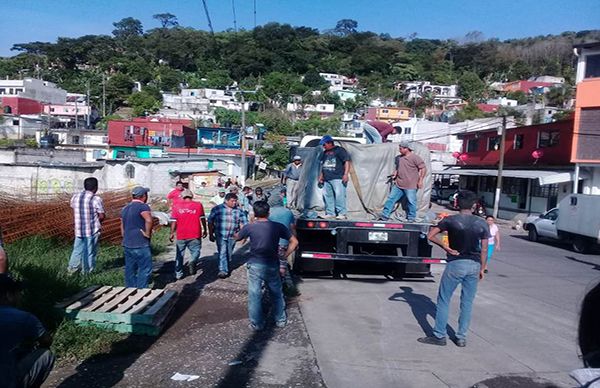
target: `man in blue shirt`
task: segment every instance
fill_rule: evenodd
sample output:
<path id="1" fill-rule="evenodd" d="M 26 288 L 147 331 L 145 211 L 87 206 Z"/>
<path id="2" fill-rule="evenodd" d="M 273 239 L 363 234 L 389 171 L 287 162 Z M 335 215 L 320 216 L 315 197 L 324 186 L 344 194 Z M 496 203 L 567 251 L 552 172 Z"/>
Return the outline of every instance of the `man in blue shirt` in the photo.
<path id="1" fill-rule="evenodd" d="M 147 288 L 150 282 L 152 271 L 152 261 L 150 243 L 152 233 L 153 221 L 150 208 L 147 204 L 149 189 L 139 186 L 133 188 L 132 192 L 132 201 L 121 210 L 121 231 L 123 238 L 123 243 L 125 262 L 125 287 Z"/>
<path id="2" fill-rule="evenodd" d="M 298 189 L 298 182 L 300 178 L 302 171 L 303 166 L 302 162 L 302 158 L 298 155 L 293 157 L 293 162 L 289 164 L 284 171 L 282 176 L 281 183 L 286 186 L 286 191 L 287 203 L 288 207 L 296 207 L 297 203 Z"/>
<path id="3" fill-rule="evenodd" d="M 285 207 L 284 208 L 283 197 L 286 192 L 280 192 L 271 196 L 268 202 L 270 206 L 270 211 L 269 220 L 284 225 L 295 237 L 296 233 L 295 218 L 291 210 Z M 280 269 L 285 270 L 285 275 L 281 275 L 285 280 L 284 286 L 288 288 L 293 287 L 293 283 L 289 271 L 287 256 L 284 256 L 290 242 L 286 239 L 280 239 L 279 244 L 279 249 Z"/>
<path id="4" fill-rule="evenodd" d="M 22 284 L 6 274 L 0 274 L 0 387 L 12 388 L 23 387 L 39 387 L 46 379 L 52 369 L 55 359 L 49 348 L 52 343 L 52 339 L 39 320 L 33 315 L 15 307 L 19 302 Z"/>
<path id="5" fill-rule="evenodd" d="M 262 288 L 263 282 L 270 293 L 271 305 L 275 322 L 277 327 L 284 327 L 287 322 L 285 310 L 285 304 L 280 276 L 282 272 L 279 265 L 278 250 L 280 239 L 290 240 L 285 256 L 289 256 L 297 247 L 298 241 L 284 225 L 268 220 L 270 207 L 266 201 L 259 201 L 254 203 L 253 207 L 255 218 L 255 223 L 245 225 L 234 238 L 239 241 L 250 237 L 250 250 L 247 265 L 248 289 L 248 307 L 250 323 L 250 327 L 255 330 L 262 330 L 265 325 L 262 306 Z"/>
<path id="6" fill-rule="evenodd" d="M 318 179 L 320 187 L 323 187 L 323 197 L 326 215 L 322 218 L 330 219 L 335 218 L 343 220 L 347 218 L 346 194 L 347 184 L 349 180 L 350 162 L 351 164 L 349 153 L 343 148 L 335 145 L 332 136 L 326 135 L 321 139 L 320 144 L 323 148 L 323 152 L 320 157 L 320 174 Z"/>

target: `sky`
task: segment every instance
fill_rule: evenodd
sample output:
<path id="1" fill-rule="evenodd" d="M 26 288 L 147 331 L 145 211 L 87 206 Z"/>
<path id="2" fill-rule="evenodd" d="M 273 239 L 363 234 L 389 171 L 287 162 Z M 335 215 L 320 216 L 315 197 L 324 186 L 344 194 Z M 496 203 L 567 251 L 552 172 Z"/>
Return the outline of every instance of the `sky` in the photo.
<path id="1" fill-rule="evenodd" d="M 325 30 L 335 27 L 337 20 L 352 19 L 358 21 L 358 30 L 389 34 L 393 37 L 407 37 L 415 32 L 420 38 L 457 39 L 472 31 L 482 31 L 485 38 L 508 39 L 593 29 L 600 29 L 600 0 L 503 0 L 497 1 L 473 0 L 232 0 L 206 0 L 215 31 L 223 31 L 234 27 L 233 6 L 234 2 L 238 29 L 252 29 L 254 25 L 253 5 L 256 1 L 256 24 L 260 25 L 270 22 L 288 23 L 294 26 L 305 26 Z M 208 31 L 208 25 L 201 0 L 0 0 L 11 5 L 2 7 L 2 21 L 0 25 L 0 56 L 10 56 L 18 53 L 10 50 L 13 44 L 36 41 L 55 42 L 58 37 L 76 37 L 92 34 L 110 34 L 114 28 L 112 23 L 127 17 L 139 18 L 145 30 L 158 27 L 158 22 L 151 15 L 169 12 L 177 17 L 180 25 Z"/>

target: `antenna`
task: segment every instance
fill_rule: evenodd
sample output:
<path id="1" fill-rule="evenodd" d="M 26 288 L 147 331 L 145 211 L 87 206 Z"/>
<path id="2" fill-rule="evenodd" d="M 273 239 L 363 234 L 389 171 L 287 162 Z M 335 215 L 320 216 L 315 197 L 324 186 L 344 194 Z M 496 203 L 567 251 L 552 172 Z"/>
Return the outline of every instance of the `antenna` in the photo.
<path id="1" fill-rule="evenodd" d="M 208 22 L 208 24 L 211 34 L 214 34 L 214 32 L 207 5 L 206 0 L 202 0 L 203 5 Z"/>
<path id="2" fill-rule="evenodd" d="M 234 31 L 237 32 L 237 24 L 236 17 L 235 4 L 235 0 L 232 0 L 233 19 L 234 27 Z"/>

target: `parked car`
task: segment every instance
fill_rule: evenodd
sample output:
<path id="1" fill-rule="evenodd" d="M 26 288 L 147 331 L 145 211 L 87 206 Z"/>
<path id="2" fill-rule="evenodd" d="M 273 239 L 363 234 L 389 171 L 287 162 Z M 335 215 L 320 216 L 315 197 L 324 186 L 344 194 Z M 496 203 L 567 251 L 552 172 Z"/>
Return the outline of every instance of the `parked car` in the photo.
<path id="1" fill-rule="evenodd" d="M 556 225 L 556 222 L 558 218 L 558 208 L 554 208 L 538 216 L 529 216 L 523 226 L 528 233 L 528 237 L 530 241 L 537 241 L 541 238 L 548 238 L 558 240 L 558 233 Z"/>

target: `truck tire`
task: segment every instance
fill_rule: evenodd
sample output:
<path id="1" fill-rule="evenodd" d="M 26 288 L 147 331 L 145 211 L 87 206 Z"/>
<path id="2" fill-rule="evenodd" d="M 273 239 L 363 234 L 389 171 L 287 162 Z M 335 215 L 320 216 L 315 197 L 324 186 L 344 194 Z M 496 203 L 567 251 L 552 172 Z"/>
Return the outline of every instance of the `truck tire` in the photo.
<path id="1" fill-rule="evenodd" d="M 530 225 L 528 229 L 528 237 L 529 241 L 536 242 L 539 240 L 539 236 L 535 226 L 531 225 Z"/>
<path id="2" fill-rule="evenodd" d="M 572 248 L 576 253 L 580 253 L 583 254 L 588 252 L 590 247 L 589 241 L 586 238 L 578 236 L 574 236 L 572 243 Z"/>

